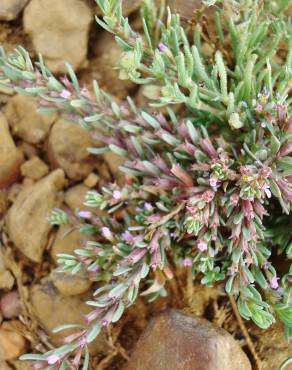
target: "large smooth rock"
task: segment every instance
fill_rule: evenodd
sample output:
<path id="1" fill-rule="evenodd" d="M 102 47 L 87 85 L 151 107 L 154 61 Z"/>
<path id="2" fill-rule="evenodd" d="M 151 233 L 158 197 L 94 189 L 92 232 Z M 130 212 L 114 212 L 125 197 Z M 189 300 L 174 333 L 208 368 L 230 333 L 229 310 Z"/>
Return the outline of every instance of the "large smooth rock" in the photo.
<path id="1" fill-rule="evenodd" d="M 58 167 L 62 168 L 70 179 L 77 180 L 84 179 L 93 169 L 96 158 L 87 151 L 87 148 L 94 145 L 87 131 L 81 128 L 78 124 L 67 121 L 63 119 L 59 119 L 54 125 L 49 136 L 48 149 L 49 160 L 52 166 L 56 168 Z"/>
<path id="2" fill-rule="evenodd" d="M 55 345 L 60 345 L 63 338 L 76 330 L 76 329 L 64 331 L 56 334 L 52 333 L 52 330 L 58 326 L 65 324 L 84 324 L 85 322 L 82 316 L 90 312 L 94 308 L 84 304 L 88 297 L 82 298 L 78 296 L 72 297 L 65 297 L 60 294 L 51 281 L 43 281 L 42 284 L 35 285 L 31 288 L 30 295 L 30 300 L 35 314 L 41 324 L 50 336 L 50 338 Z M 91 353 L 94 354 L 104 352 L 107 346 L 106 343 L 105 336 L 102 332 L 90 346 Z"/>
<path id="3" fill-rule="evenodd" d="M 42 54 L 50 70 L 55 73 L 64 73 L 66 70 L 64 62 L 68 61 L 76 70 L 86 62 L 88 35 L 90 26 L 93 16 L 91 9 L 86 3 L 80 0 L 31 0 L 24 13 L 24 29 L 31 37 L 36 51 Z"/>
<path id="4" fill-rule="evenodd" d="M 28 1 L 29 0 L 1 0 L 0 5 L 0 20 L 6 21 L 10 21 L 16 19 L 19 14 L 22 10 Z"/>
<path id="5" fill-rule="evenodd" d="M 214 326 L 206 320 L 199 318 L 195 318 L 188 316 L 181 312 L 176 310 L 169 310 L 164 312 L 152 319 L 145 331 L 140 338 L 129 361 L 123 370 L 229 370 L 251 370 L 251 366 L 248 359 L 238 344 L 229 333 L 222 329 Z"/>
<path id="6" fill-rule="evenodd" d="M 27 142 L 34 144 L 37 144 L 41 142 L 45 139 L 49 132 L 50 128 L 58 116 L 55 114 L 46 115 L 37 113 L 37 101 L 35 98 L 24 96 L 18 95 L 14 95 L 9 101 L 6 108 L 5 114 L 10 126 L 13 133 L 14 134 Z"/>
<path id="7" fill-rule="evenodd" d="M 25 187 L 18 195 L 13 205 L 10 209 L 7 215 L 7 225 L 9 236 L 19 250 L 27 257 L 33 261 L 40 262 L 42 257 L 43 252 L 47 244 L 49 233 L 52 227 L 48 221 L 48 218 L 53 208 L 60 206 L 62 198 L 61 191 L 65 184 L 65 179 L 63 170 L 59 169 L 54 171 L 38 182 L 31 186 Z"/>
<path id="8" fill-rule="evenodd" d="M 7 121 L 4 115 L 0 111 L 0 190 L 5 188 L 12 184 L 16 181 L 20 173 L 20 166 L 22 162 L 23 158 L 22 154 L 17 148 L 10 133 Z"/>

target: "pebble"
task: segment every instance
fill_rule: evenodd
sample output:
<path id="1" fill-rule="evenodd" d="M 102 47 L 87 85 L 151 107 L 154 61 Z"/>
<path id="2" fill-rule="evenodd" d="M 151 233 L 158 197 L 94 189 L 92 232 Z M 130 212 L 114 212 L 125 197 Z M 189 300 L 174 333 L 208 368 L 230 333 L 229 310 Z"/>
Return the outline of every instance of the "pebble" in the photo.
<path id="1" fill-rule="evenodd" d="M 13 323 L 7 321 L 1 324 L 0 331 L 0 361 L 11 360 L 16 358 L 26 352 L 27 347 L 27 343 L 24 337 L 17 332 L 14 327 Z"/>
<path id="2" fill-rule="evenodd" d="M 27 257 L 34 262 L 41 262 L 43 252 L 47 244 L 49 233 L 53 226 L 48 222 L 48 218 L 51 213 L 52 209 L 60 206 L 62 198 L 62 190 L 65 184 L 65 179 L 63 170 L 59 169 L 52 172 L 47 176 L 31 186 L 24 187 L 19 193 L 14 203 L 8 212 L 6 221 L 8 233 L 15 246 Z"/>
<path id="3" fill-rule="evenodd" d="M 85 273 L 81 271 L 75 274 L 68 273 L 64 272 L 61 272 L 57 270 L 53 270 L 50 275 L 52 281 L 60 293 L 64 296 L 76 296 L 84 293 L 88 291 L 92 284 L 88 277 Z"/>
<path id="4" fill-rule="evenodd" d="M 10 133 L 7 121 L 4 115 L 0 111 L 0 175 L 0 190 L 5 188 L 13 184 L 18 178 L 20 174 L 20 166 L 22 162 L 23 158 L 21 152 L 17 148 Z"/>
<path id="5" fill-rule="evenodd" d="M 5 319 L 10 319 L 15 318 L 20 315 L 22 309 L 21 304 L 20 298 L 18 292 L 14 291 L 7 293 L 2 296 L 0 302 L 0 307 L 2 314 Z"/>
<path id="6" fill-rule="evenodd" d="M 94 173 L 90 173 L 84 181 L 83 184 L 89 188 L 93 188 L 98 184 L 99 180 L 99 176 L 98 176 Z"/>
<path id="7" fill-rule="evenodd" d="M 43 177 L 49 173 L 49 169 L 45 162 L 42 161 L 39 157 L 35 156 L 30 159 L 21 165 L 21 172 L 22 176 L 26 177 L 33 180 L 38 180 Z"/>
<path id="8" fill-rule="evenodd" d="M 43 280 L 41 284 L 33 285 L 30 291 L 30 301 L 34 312 L 40 323 L 50 336 L 50 339 L 54 345 L 60 345 L 62 342 L 62 338 L 76 331 L 76 329 L 66 331 L 54 334 L 52 330 L 58 326 L 69 323 L 84 324 L 85 322 L 83 316 L 92 310 L 92 307 L 86 305 L 85 301 L 89 299 L 89 295 L 82 298 L 79 296 L 66 296 L 61 295 L 53 284 L 53 283 L 47 280 Z M 105 336 L 102 332 L 91 344 L 90 349 L 91 354 L 101 353 L 105 351 L 107 347 Z"/>
<path id="9" fill-rule="evenodd" d="M 63 119 L 59 119 L 54 125 L 49 136 L 48 147 L 48 155 L 51 165 L 56 168 L 62 168 L 70 179 L 75 180 L 83 180 L 93 171 L 95 159 L 87 150 L 87 148 L 93 146 L 93 143 L 88 132 L 75 123 L 69 122 Z"/>
<path id="10" fill-rule="evenodd" d="M 6 107 L 5 113 L 13 134 L 19 137 L 25 141 L 32 144 L 37 144 L 43 142 L 46 138 L 54 121 L 56 120 L 57 116 L 56 114 L 45 115 L 37 112 L 37 102 L 36 98 L 19 95 L 14 95 L 9 101 Z"/>

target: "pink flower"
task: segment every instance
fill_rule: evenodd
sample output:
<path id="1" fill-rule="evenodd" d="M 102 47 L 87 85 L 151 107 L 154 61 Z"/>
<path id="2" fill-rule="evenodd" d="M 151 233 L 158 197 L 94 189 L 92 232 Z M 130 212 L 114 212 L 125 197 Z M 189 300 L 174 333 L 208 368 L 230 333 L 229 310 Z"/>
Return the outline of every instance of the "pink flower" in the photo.
<path id="1" fill-rule="evenodd" d="M 64 88 L 60 94 L 60 96 L 64 98 L 65 99 L 69 99 L 71 96 L 71 92 L 69 90 L 65 89 Z"/>
<path id="2" fill-rule="evenodd" d="M 112 234 L 109 228 L 107 227 L 102 227 L 101 231 L 103 236 L 107 239 L 111 239 L 112 238 Z"/>
<path id="3" fill-rule="evenodd" d="M 92 214 L 90 211 L 79 211 L 78 214 L 81 218 L 91 218 Z"/>
<path id="4" fill-rule="evenodd" d="M 215 177 L 211 177 L 209 181 L 211 187 L 216 187 L 217 185 L 217 179 Z"/>
<path id="5" fill-rule="evenodd" d="M 116 200 L 122 199 L 121 198 L 121 192 L 117 190 L 115 190 L 112 195 L 114 196 L 112 197 Z"/>
<path id="6" fill-rule="evenodd" d="M 189 258 L 185 258 L 183 261 L 183 266 L 186 267 L 191 267 L 192 265 L 192 260 Z"/>
<path id="7" fill-rule="evenodd" d="M 269 185 L 265 183 L 262 187 L 262 189 L 265 193 L 268 198 L 271 198 L 272 194 L 271 195 L 270 187 Z"/>
<path id="8" fill-rule="evenodd" d="M 147 202 L 144 203 L 144 207 L 147 211 L 151 211 L 153 208 L 151 204 Z"/>
<path id="9" fill-rule="evenodd" d="M 278 278 L 275 276 L 274 275 L 270 281 L 270 287 L 273 289 L 278 289 L 279 286 L 278 281 L 279 278 Z"/>
<path id="10" fill-rule="evenodd" d="M 129 243 L 133 242 L 134 238 L 132 234 L 127 230 L 122 234 L 122 239 L 128 243 Z"/>
<path id="11" fill-rule="evenodd" d="M 47 358 L 47 362 L 49 365 L 53 365 L 57 363 L 60 359 L 59 357 L 55 355 L 52 355 Z"/>
<path id="12" fill-rule="evenodd" d="M 266 128 L 266 123 L 265 122 L 261 122 L 261 126 L 262 128 Z"/>
<path id="13" fill-rule="evenodd" d="M 208 203 L 212 201 L 214 197 L 215 193 L 215 192 L 211 190 L 208 190 L 204 192 L 202 196 L 202 197 L 204 200 L 204 201 Z"/>
<path id="14" fill-rule="evenodd" d="M 161 43 L 159 43 L 158 47 L 161 52 L 167 52 L 169 50 L 167 46 L 165 44 Z"/>
<path id="15" fill-rule="evenodd" d="M 205 241 L 201 240 L 199 240 L 197 244 L 198 249 L 202 252 L 206 251 L 208 248 L 207 243 Z"/>
<path id="16" fill-rule="evenodd" d="M 143 258 L 147 251 L 146 248 L 137 248 L 129 254 L 126 258 L 129 263 L 134 264 Z"/>

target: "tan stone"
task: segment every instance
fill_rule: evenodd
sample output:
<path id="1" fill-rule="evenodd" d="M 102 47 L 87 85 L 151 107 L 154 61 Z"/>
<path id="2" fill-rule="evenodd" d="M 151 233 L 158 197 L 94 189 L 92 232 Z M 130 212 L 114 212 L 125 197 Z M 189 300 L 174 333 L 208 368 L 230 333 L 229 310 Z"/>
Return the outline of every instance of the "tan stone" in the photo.
<path id="1" fill-rule="evenodd" d="M 4 115 L 0 111 L 0 190 L 7 187 L 17 180 L 20 173 L 20 166 L 23 159 L 21 152 L 17 148 L 10 134 L 7 121 Z"/>
<path id="2" fill-rule="evenodd" d="M 94 173 L 90 173 L 84 181 L 84 185 L 85 185 L 90 188 L 94 188 L 98 183 L 99 181 L 99 177 Z"/>
<path id="3" fill-rule="evenodd" d="M 88 210 L 90 210 L 90 207 L 86 207 L 84 204 L 86 195 L 87 193 L 90 189 L 86 186 L 82 184 L 78 184 L 70 188 L 65 192 L 65 196 L 64 199 L 66 204 L 74 211 L 77 209 Z"/>
<path id="4" fill-rule="evenodd" d="M 14 327 L 7 322 L 6 322 L 1 325 L 0 330 L 0 360 L 9 360 L 14 359 L 18 357 L 26 351 L 27 345 L 25 338 L 16 331 L 15 331 Z"/>
<path id="5" fill-rule="evenodd" d="M 85 178 L 93 170 L 95 159 L 86 149 L 94 145 L 87 131 L 81 128 L 78 124 L 59 119 L 54 125 L 51 131 L 48 144 L 48 150 L 49 160 L 53 167 L 57 168 L 58 167 L 63 168 L 68 177 L 75 180 L 80 180 Z"/>
<path id="6" fill-rule="evenodd" d="M 43 162 L 40 158 L 35 156 L 30 159 L 21 165 L 21 172 L 22 176 L 26 177 L 33 180 L 38 180 L 44 176 L 48 174 L 49 170 L 48 167 L 45 162 Z"/>
<path id="7" fill-rule="evenodd" d="M 68 330 L 55 334 L 51 333 L 53 329 L 61 325 L 70 323 L 83 324 L 85 323 L 84 318 L 81 316 L 89 313 L 93 308 L 85 304 L 88 297 L 81 298 L 80 296 L 68 297 L 62 296 L 51 282 L 47 281 L 43 281 L 42 285 L 35 285 L 31 288 L 30 295 L 31 304 L 34 312 L 41 324 L 50 336 L 50 338 L 55 345 L 60 345 L 62 342 L 62 338 L 72 333 L 72 330 Z M 102 332 L 91 345 L 91 354 L 103 352 L 106 348 L 105 335 Z"/>
<path id="8" fill-rule="evenodd" d="M 5 264 L 5 261 L 3 251 L 0 251 L 0 289 L 5 289 L 9 290 L 13 287 L 14 283 L 14 278 L 10 271 L 7 268 Z"/>
<path id="9" fill-rule="evenodd" d="M 62 198 L 61 191 L 65 184 L 64 171 L 60 169 L 53 172 L 32 186 L 26 187 L 20 191 L 13 205 L 10 209 L 7 215 L 7 227 L 10 238 L 18 249 L 27 257 L 33 261 L 40 262 L 42 257 L 43 252 L 47 244 L 49 233 L 52 227 L 48 221 L 48 216 L 50 215 L 53 208 L 60 206 Z"/>
<path id="10" fill-rule="evenodd" d="M 0 20 L 6 21 L 10 21 L 16 19 L 19 14 L 22 10 L 28 1 L 29 0 L 1 0 L 0 7 Z"/>
<path id="11" fill-rule="evenodd" d="M 93 19 L 93 15 L 91 10 L 85 2 L 78 0 L 31 0 L 24 13 L 24 29 L 31 37 L 35 48 L 37 52 L 42 54 L 49 69 L 55 73 L 66 73 L 65 61 L 69 62 L 75 70 L 81 67 L 86 61 L 88 36 L 90 25 Z"/>
<path id="12" fill-rule="evenodd" d="M 83 235 L 85 234 L 81 234 L 79 230 L 74 230 L 70 232 L 66 232 L 69 228 L 65 226 L 61 226 L 57 233 L 56 237 L 51 249 L 51 255 L 54 261 L 57 262 L 58 256 L 57 258 L 57 254 L 64 253 L 69 254 L 73 254 L 75 249 L 82 248 L 86 242 L 89 238 L 90 237 Z"/>
<path id="13" fill-rule="evenodd" d="M 57 114 L 44 115 L 37 112 L 37 100 L 34 98 L 20 95 L 16 95 L 11 98 L 7 105 L 5 113 L 6 116 L 13 133 L 29 143 L 36 144 L 41 142 L 45 139 L 49 132 L 50 128 L 55 120 L 56 120 Z"/>
<path id="14" fill-rule="evenodd" d="M 53 270 L 50 275 L 52 281 L 60 293 L 64 296 L 74 296 L 82 294 L 88 291 L 92 284 L 88 277 L 85 273 L 81 271 L 75 274 L 68 273 L 64 272 L 61 272 L 57 270 Z"/>

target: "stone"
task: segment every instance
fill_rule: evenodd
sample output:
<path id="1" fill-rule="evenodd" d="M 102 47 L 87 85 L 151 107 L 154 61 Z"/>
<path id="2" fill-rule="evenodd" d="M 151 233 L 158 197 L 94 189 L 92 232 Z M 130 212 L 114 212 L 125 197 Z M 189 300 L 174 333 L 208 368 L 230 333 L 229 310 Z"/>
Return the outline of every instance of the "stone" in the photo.
<path id="1" fill-rule="evenodd" d="M 88 277 L 85 273 L 81 271 L 75 274 L 68 273 L 64 272 L 61 272 L 57 270 L 53 270 L 50 275 L 51 280 L 58 290 L 63 296 L 74 296 L 82 294 L 88 291 L 92 284 Z"/>
<path id="2" fill-rule="evenodd" d="M 21 172 L 22 176 L 26 177 L 33 180 L 38 180 L 43 177 L 49 173 L 49 171 L 48 167 L 45 162 L 44 162 L 38 157 L 35 156 L 30 159 L 21 165 Z"/>
<path id="3" fill-rule="evenodd" d="M 22 154 L 17 148 L 10 133 L 7 121 L 4 115 L 0 111 L 0 175 L 0 190 L 5 188 L 13 184 L 18 178 L 20 174 L 20 166 L 22 162 L 23 158 Z"/>
<path id="4" fill-rule="evenodd" d="M 53 209 L 60 206 L 62 199 L 62 190 L 65 184 L 65 179 L 63 170 L 59 169 L 52 172 L 47 176 L 31 186 L 23 188 L 18 195 L 14 203 L 8 212 L 6 221 L 8 233 L 11 239 L 15 245 L 26 257 L 35 262 L 41 262 L 43 252 L 47 244 L 49 234 L 53 226 L 48 221 L 48 217 Z"/>
<path id="5" fill-rule="evenodd" d="M 1 0 L 0 9 L 0 20 L 5 21 L 10 21 L 16 19 L 19 14 L 22 10 L 28 1 L 29 0 Z"/>
<path id="6" fill-rule="evenodd" d="M 42 284 L 34 285 L 30 291 L 30 299 L 33 311 L 40 323 L 50 336 L 50 339 L 54 345 L 61 345 L 63 337 L 69 335 L 77 329 L 68 330 L 58 333 L 53 333 L 52 330 L 58 326 L 70 323 L 81 324 L 85 323 L 83 316 L 91 311 L 93 307 L 87 306 L 85 302 L 89 297 L 87 296 L 82 298 L 79 296 L 69 297 L 62 296 L 52 282 L 43 280 Z M 91 353 L 94 354 L 104 352 L 106 345 L 105 335 L 101 333 L 90 346 Z"/>
<path id="7" fill-rule="evenodd" d="M 132 13 L 138 9 L 142 3 L 142 0 L 123 0 L 122 7 L 123 15 L 126 16 L 130 15 Z M 96 8 L 96 11 L 97 15 L 104 15 L 98 5 Z"/>
<path id="8" fill-rule="evenodd" d="M 84 181 L 84 185 L 88 187 L 89 188 L 93 188 L 97 185 L 99 181 L 99 177 L 94 173 L 90 173 Z"/>
<path id="9" fill-rule="evenodd" d="M 0 190 L 0 216 L 1 216 L 6 212 L 8 205 L 8 195 L 7 191 L 3 189 L 4 190 Z"/>
<path id="10" fill-rule="evenodd" d="M 194 11 L 198 9 L 202 6 L 202 0 L 168 0 L 168 5 L 173 13 L 178 13 L 183 17 L 189 19 L 194 15 Z"/>
<path id="11" fill-rule="evenodd" d="M 122 183 L 125 175 L 124 174 L 119 168 L 120 166 L 124 164 L 125 160 L 126 159 L 120 156 L 115 153 L 111 152 L 107 152 L 103 154 L 103 158 L 106 163 L 108 166 L 113 176 L 118 182 L 120 184 Z"/>
<path id="12" fill-rule="evenodd" d="M 0 304 L 1 313 L 5 319 L 10 319 L 15 318 L 21 314 L 22 308 L 19 295 L 18 292 L 14 291 L 5 294 L 1 297 Z"/>
<path id="13" fill-rule="evenodd" d="M 25 141 L 32 144 L 37 144 L 44 141 L 48 134 L 51 127 L 57 116 L 56 114 L 45 115 L 37 113 L 37 102 L 36 98 L 19 95 L 14 95 L 9 101 L 6 107 L 5 113 L 13 134 L 19 137 Z"/>
<path id="14" fill-rule="evenodd" d="M 179 311 L 171 309 L 164 312 L 151 320 L 146 329 L 138 341 L 130 359 L 123 370 L 224 370 L 251 370 L 251 366 L 247 357 L 242 350 L 239 345 L 228 332 L 223 329 L 216 327 L 205 319 L 190 317 Z"/>
<path id="15" fill-rule="evenodd" d="M 5 264 L 5 260 L 4 256 L 3 251 L 0 251 L 0 289 L 4 289 L 9 290 L 13 287 L 14 283 L 14 278 L 10 271 L 7 268 Z"/>
<path id="16" fill-rule="evenodd" d="M 93 19 L 93 15 L 89 6 L 84 2 L 80 0 L 31 0 L 24 13 L 24 29 L 31 37 L 35 50 L 43 56 L 49 69 L 54 73 L 66 73 L 65 61 L 69 62 L 75 71 L 86 63 L 88 36 L 91 23 Z"/>
<path id="17" fill-rule="evenodd" d="M 87 193 L 90 189 L 86 186 L 82 184 L 78 184 L 78 185 L 73 186 L 66 191 L 64 199 L 66 204 L 70 207 L 73 212 L 77 209 L 88 210 L 92 209 L 90 207 L 86 207 L 84 204 L 85 200 L 85 197 Z"/>
<path id="18" fill-rule="evenodd" d="M 4 322 L 0 328 L 0 361 L 11 360 L 16 358 L 26 352 L 27 344 L 25 338 L 16 331 L 13 325 L 13 323 L 9 322 Z"/>
<path id="19" fill-rule="evenodd" d="M 12 370 L 12 369 L 6 362 L 2 361 L 0 361 L 0 369 L 3 370 Z"/>
<path id="20" fill-rule="evenodd" d="M 58 231 L 50 252 L 51 256 L 56 263 L 58 259 L 57 254 L 63 253 L 68 254 L 74 254 L 74 250 L 80 248 L 85 244 L 88 239 L 89 241 L 89 237 L 83 234 L 81 234 L 79 230 L 74 230 L 68 233 L 65 232 L 69 230 L 67 226 L 61 226 Z"/>
<path id="21" fill-rule="evenodd" d="M 97 56 L 90 61 L 89 68 L 83 71 L 80 77 L 83 84 L 90 86 L 92 84 L 92 80 L 96 79 L 101 87 L 114 97 L 113 100 L 123 100 L 136 88 L 135 84 L 129 80 L 125 80 L 121 81 L 119 78 L 119 72 L 116 68 L 122 55 L 122 51 L 120 47 L 116 42 L 112 34 L 103 31 L 99 37 L 93 53 Z"/>
<path id="22" fill-rule="evenodd" d="M 13 360 L 9 362 L 13 367 L 14 370 L 32 370 L 32 363 L 29 361 L 17 360 Z M 3 369 L 1 368 L 0 368 L 1 370 Z"/>
<path id="23" fill-rule="evenodd" d="M 93 171 L 95 158 L 86 149 L 94 145 L 87 131 L 81 128 L 78 124 L 67 121 L 63 119 L 57 120 L 52 129 L 49 137 L 48 146 L 48 155 L 51 165 L 56 168 L 60 167 L 63 169 L 68 177 L 73 180 L 81 180 L 88 176 L 89 173 Z"/>

